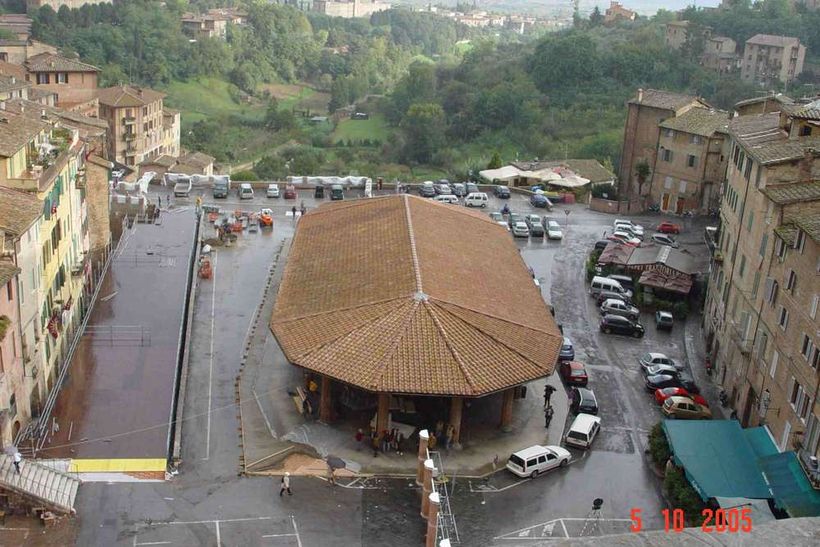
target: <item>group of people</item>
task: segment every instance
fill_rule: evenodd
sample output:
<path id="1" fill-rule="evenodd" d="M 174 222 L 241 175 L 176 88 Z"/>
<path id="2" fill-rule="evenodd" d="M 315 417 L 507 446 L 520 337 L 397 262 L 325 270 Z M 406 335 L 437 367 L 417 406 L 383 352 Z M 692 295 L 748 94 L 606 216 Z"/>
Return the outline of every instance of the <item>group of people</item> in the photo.
<path id="1" fill-rule="evenodd" d="M 439 446 L 447 450 L 449 450 L 452 446 L 455 434 L 455 428 L 451 423 L 445 427 L 444 421 L 439 420 L 436 424 L 435 430 L 429 432 L 428 448 L 433 449 Z"/>
<path id="2" fill-rule="evenodd" d="M 363 446 L 368 446 L 372 449 L 374 458 L 380 453 L 389 453 L 391 450 L 399 455 L 403 455 L 406 447 L 406 437 L 396 428 L 389 431 L 384 429 L 380 434 L 375 428 L 371 429 L 370 434 L 366 436 L 360 427 L 355 434 L 355 439 L 357 443 Z"/>

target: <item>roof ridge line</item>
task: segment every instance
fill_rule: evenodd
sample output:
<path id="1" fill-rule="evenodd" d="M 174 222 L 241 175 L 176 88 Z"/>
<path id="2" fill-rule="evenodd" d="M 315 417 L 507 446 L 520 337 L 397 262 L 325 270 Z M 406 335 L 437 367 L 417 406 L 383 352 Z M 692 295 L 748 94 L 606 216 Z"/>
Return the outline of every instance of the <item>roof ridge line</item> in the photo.
<path id="1" fill-rule="evenodd" d="M 400 343 L 405 336 L 415 314 L 421 301 L 415 299 L 412 303 L 412 307 L 406 318 L 402 327 L 398 330 L 399 336 L 396 337 L 389 350 L 384 353 L 382 360 L 382 364 L 378 375 L 373 375 L 374 380 L 378 379 L 380 383 L 387 367 L 387 364 L 395 353 Z"/>
<path id="2" fill-rule="evenodd" d="M 497 343 L 503 346 L 511 352 L 517 355 L 522 359 L 537 366 L 541 366 L 537 362 L 522 353 L 522 352 L 500 339 L 496 336 L 486 331 L 479 326 L 472 323 L 466 319 L 455 314 L 443 308 L 442 311 L 453 317 L 455 319 L 467 324 L 474 329 Z M 431 303 L 438 306 L 435 302 Z M 556 336 L 561 338 L 560 334 Z"/>
<path id="3" fill-rule="evenodd" d="M 552 335 L 555 333 L 551 333 L 544 330 L 538 329 L 528 325 L 511 320 L 489 314 L 485 312 L 468 307 L 454 302 L 433 296 L 428 299 L 434 302 L 440 302 L 473 312 L 480 315 L 501 321 L 547 335 Z M 560 334 L 555 335 L 560 337 Z"/>
<path id="4" fill-rule="evenodd" d="M 397 300 L 407 299 L 408 297 L 412 298 L 412 295 L 404 295 L 381 300 L 365 302 L 357 305 L 318 312 L 310 314 L 282 319 L 274 322 L 272 320 L 271 324 L 280 324 L 298 320 L 312 318 L 333 313 L 343 312 L 369 306 L 388 303 Z"/>
<path id="5" fill-rule="evenodd" d="M 428 311 L 445 344 L 462 373 L 467 383 L 475 394 L 476 388 L 475 383 L 467 369 L 466 365 L 459 353 L 449 341 L 446 330 L 433 310 L 437 306 L 433 306 L 432 303 L 425 301 L 424 303 L 429 305 Z M 446 310 L 441 311 L 446 312 Z"/>
<path id="6" fill-rule="evenodd" d="M 408 234 L 410 241 L 410 248 L 415 279 L 416 281 L 416 294 L 423 294 L 423 288 L 415 237 L 409 203 L 407 196 L 402 196 L 404 204 L 406 220 L 407 220 Z"/>

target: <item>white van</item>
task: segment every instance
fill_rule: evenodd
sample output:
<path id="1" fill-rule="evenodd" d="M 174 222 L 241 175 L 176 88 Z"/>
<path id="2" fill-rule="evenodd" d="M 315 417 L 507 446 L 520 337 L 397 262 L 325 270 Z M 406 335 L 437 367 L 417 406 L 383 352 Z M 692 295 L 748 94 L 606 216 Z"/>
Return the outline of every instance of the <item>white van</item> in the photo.
<path id="1" fill-rule="evenodd" d="M 507 470 L 520 477 L 528 477 L 535 478 L 538 474 L 549 470 L 556 467 L 563 467 L 568 464 L 571 459 L 571 453 L 562 447 L 554 446 L 546 446 L 534 445 L 511 455 L 506 465 Z"/>
<path id="2" fill-rule="evenodd" d="M 597 435 L 600 429 L 601 418 L 590 414 L 580 413 L 575 418 L 565 436 L 564 440 L 565 444 L 572 445 L 577 447 L 586 449 L 590 447 L 594 439 Z"/>
<path id="3" fill-rule="evenodd" d="M 253 199 L 254 195 L 252 186 L 248 183 L 241 183 L 239 189 L 239 199 Z"/>
<path id="4" fill-rule="evenodd" d="M 488 197 L 486 193 L 482 192 L 475 192 L 467 195 L 465 199 L 465 206 L 470 207 L 486 207 L 488 203 Z"/>
<path id="5" fill-rule="evenodd" d="M 628 298 L 632 298 L 632 292 L 625 289 L 623 287 L 618 281 L 606 277 L 596 276 L 592 280 L 589 292 L 592 297 L 597 298 L 602 291 L 614 292 L 622 295 Z"/>
<path id="6" fill-rule="evenodd" d="M 434 201 L 451 204 L 459 204 L 459 198 L 452 194 L 441 194 L 443 195 L 438 195 L 434 198 Z"/>

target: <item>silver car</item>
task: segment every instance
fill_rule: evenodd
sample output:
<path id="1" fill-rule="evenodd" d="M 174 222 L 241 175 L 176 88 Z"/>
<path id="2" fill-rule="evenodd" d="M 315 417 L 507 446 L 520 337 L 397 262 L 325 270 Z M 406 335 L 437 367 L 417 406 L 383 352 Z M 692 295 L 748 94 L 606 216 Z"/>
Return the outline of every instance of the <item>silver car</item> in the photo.
<path id="1" fill-rule="evenodd" d="M 627 304 L 621 300 L 615 299 L 607 299 L 602 304 L 600 308 L 601 313 L 604 314 L 618 315 L 627 318 L 632 321 L 636 321 L 640 316 L 640 311 L 635 307 Z"/>
<path id="2" fill-rule="evenodd" d="M 529 237 L 530 233 L 529 229 L 526 222 L 520 221 L 513 224 L 512 228 L 512 232 L 514 237 L 521 237 L 525 238 Z"/>
<path id="3" fill-rule="evenodd" d="M 668 246 L 674 248 L 678 248 L 679 244 L 674 238 L 668 235 L 664 234 L 653 234 L 650 239 L 656 244 Z"/>

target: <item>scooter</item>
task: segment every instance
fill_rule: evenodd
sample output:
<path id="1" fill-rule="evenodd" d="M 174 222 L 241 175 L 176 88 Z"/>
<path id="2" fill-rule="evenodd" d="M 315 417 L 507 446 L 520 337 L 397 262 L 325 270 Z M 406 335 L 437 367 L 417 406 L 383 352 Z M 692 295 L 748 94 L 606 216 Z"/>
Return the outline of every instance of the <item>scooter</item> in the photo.
<path id="1" fill-rule="evenodd" d="M 705 368 L 707 375 L 711 376 L 712 372 L 712 366 L 711 359 L 707 358 L 705 362 Z"/>

